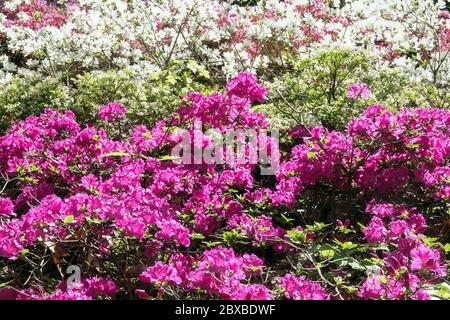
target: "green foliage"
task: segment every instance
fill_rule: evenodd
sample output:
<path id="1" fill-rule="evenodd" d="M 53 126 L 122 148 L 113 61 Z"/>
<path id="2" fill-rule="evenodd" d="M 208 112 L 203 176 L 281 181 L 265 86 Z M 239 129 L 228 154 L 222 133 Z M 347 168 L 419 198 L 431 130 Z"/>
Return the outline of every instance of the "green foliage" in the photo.
<path id="1" fill-rule="evenodd" d="M 171 63 L 167 69 L 157 71 L 144 79 L 137 78 L 131 71 L 124 70 L 117 72 L 112 71 L 99 74 L 87 74 L 79 77 L 75 82 L 74 103 L 73 108 L 82 121 L 94 120 L 98 107 L 112 101 L 120 102 L 127 107 L 129 120 L 151 125 L 157 120 L 173 112 L 179 105 L 180 97 L 192 91 L 199 91 L 206 92 L 212 89 L 204 84 L 208 82 L 209 75 L 206 70 L 193 61 L 180 61 L 176 60 Z"/>
<path id="2" fill-rule="evenodd" d="M 374 57 L 369 57 L 349 50 L 333 49 L 305 59 L 286 58 L 286 69 L 280 70 L 279 76 L 266 82 L 269 92 L 268 102 L 254 108 L 263 113 L 269 118 L 273 126 L 283 129 L 292 127 L 300 123 L 308 125 L 322 125 L 330 129 L 344 129 L 349 120 L 359 115 L 367 105 L 377 103 L 389 106 L 393 109 L 404 107 L 429 106 L 443 108 L 450 108 L 450 93 L 446 88 L 420 83 L 411 83 L 400 70 L 386 68 L 377 70 L 371 70 Z M 216 90 L 223 85 L 219 79 L 211 77 L 205 68 L 194 61 L 174 60 L 165 69 L 157 70 L 143 78 L 130 70 L 113 70 L 81 74 L 72 79 L 35 76 L 21 77 L 17 76 L 12 82 L 0 89 L 0 133 L 4 133 L 11 124 L 30 115 L 37 115 L 46 107 L 61 110 L 72 110 L 80 123 L 94 123 L 98 120 L 96 115 L 99 107 L 113 101 L 120 102 L 128 108 L 128 117 L 132 122 L 152 125 L 158 120 L 174 111 L 179 105 L 180 97 L 192 91 L 199 91 L 207 94 Z M 368 101 L 354 100 L 345 97 L 349 84 L 365 82 L 374 94 Z"/>
<path id="3" fill-rule="evenodd" d="M 270 109 L 269 115 L 292 120 L 281 124 L 289 126 L 297 123 L 312 124 L 320 124 L 332 129 L 339 129 L 351 118 L 359 114 L 364 106 L 356 105 L 345 97 L 349 84 L 362 79 L 369 73 L 369 62 L 367 57 L 345 50 L 330 50 L 309 58 L 298 60 L 290 60 L 293 68 L 281 77 L 269 84 L 270 97 L 266 107 L 260 107 L 263 111 Z"/>
<path id="4" fill-rule="evenodd" d="M 30 77 L 28 78 L 16 78 L 10 83 L 0 89 L 0 133 L 4 133 L 9 128 L 10 124 L 14 122 L 18 119 L 24 118 L 30 115 L 37 115 L 46 107 L 51 107 L 56 109 L 60 106 L 67 106 L 69 99 L 69 90 L 59 79 L 51 78 Z"/>
<path id="5" fill-rule="evenodd" d="M 39 114 L 46 106 L 59 110 L 72 110 L 80 123 L 94 123 L 98 120 L 96 115 L 100 106 L 116 100 L 128 108 L 128 118 L 135 122 L 151 125 L 156 121 L 169 114 L 177 108 L 180 101 L 180 97 L 192 91 L 200 91 L 206 93 L 214 91 L 215 87 L 208 84 L 209 80 L 208 71 L 193 61 L 182 61 L 176 60 L 171 63 L 167 69 L 154 72 L 144 79 L 138 77 L 130 70 L 85 73 L 68 82 L 63 78 L 18 77 L 5 87 L 0 89 L 0 132 L 4 133 L 11 124 L 30 115 Z"/>
<path id="6" fill-rule="evenodd" d="M 372 69 L 375 57 L 368 56 L 348 50 L 340 49 L 333 49 L 302 60 L 290 59 L 291 69 L 281 76 L 267 82 L 269 97 L 267 103 L 258 107 L 257 110 L 266 114 L 274 126 L 281 128 L 288 128 L 299 124 L 314 125 L 322 125 L 329 129 L 343 130 L 351 119 L 360 115 L 367 105 L 378 103 L 396 109 L 403 107 L 431 106 L 441 108 L 448 108 L 450 104 L 450 96 L 447 90 L 433 85 L 411 82 L 400 70 L 386 68 Z M 373 94 L 368 100 L 353 100 L 345 97 L 351 83 L 366 83 Z"/>

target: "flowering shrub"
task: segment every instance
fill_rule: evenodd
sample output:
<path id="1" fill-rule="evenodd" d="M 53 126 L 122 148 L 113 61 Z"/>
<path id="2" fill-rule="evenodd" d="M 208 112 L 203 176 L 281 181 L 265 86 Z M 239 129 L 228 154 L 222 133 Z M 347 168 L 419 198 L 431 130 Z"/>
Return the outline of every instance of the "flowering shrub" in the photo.
<path id="1" fill-rule="evenodd" d="M 403 109 L 396 113 L 391 112 L 381 105 L 375 105 L 368 108 L 361 117 L 351 121 L 348 126 L 348 134 L 315 128 L 294 132 L 296 138 L 306 139 L 305 143 L 294 147 L 292 151 L 292 159 L 283 164 L 278 174 L 282 182 L 278 187 L 283 197 L 282 203 L 289 204 L 295 202 L 295 196 L 307 187 L 321 183 L 337 188 L 348 187 L 347 191 L 355 189 L 370 196 L 389 198 L 394 192 L 394 197 L 406 200 L 410 203 L 416 203 L 418 192 L 432 202 L 438 204 L 442 201 L 446 202 L 448 185 L 446 169 L 449 149 L 448 136 L 449 112 L 441 109 Z"/>
<path id="2" fill-rule="evenodd" d="M 208 81 L 209 76 L 206 71 L 193 61 L 174 61 L 169 67 L 143 79 L 135 72 L 127 70 L 113 70 L 106 72 L 94 72 L 81 75 L 68 84 L 65 79 L 50 77 L 34 76 L 21 78 L 16 77 L 6 85 L 0 88 L 0 132 L 5 133 L 12 123 L 31 115 L 39 115 L 46 108 L 63 111 L 70 110 L 74 112 L 80 124 L 95 123 L 99 120 L 97 114 L 99 107 L 113 101 L 119 102 L 127 106 L 128 110 L 127 117 L 134 123 L 152 125 L 157 121 L 175 111 L 178 106 L 180 97 L 192 91 L 200 91 L 206 93 L 213 91 L 215 86 L 205 85 Z"/>
<path id="3" fill-rule="evenodd" d="M 17 63 L 4 56 L 4 72 L 26 73 L 35 71 L 54 75 L 60 72 L 76 73 L 85 70 L 130 67 L 145 74 L 156 68 L 166 67 L 173 59 L 192 59 L 203 63 L 210 71 L 222 67 L 225 74 L 230 75 L 248 68 L 258 71 L 270 70 L 276 73 L 288 66 L 282 52 L 299 57 L 304 57 L 315 51 L 329 47 L 338 46 L 359 51 L 367 51 L 382 58 L 377 63 L 398 66 L 411 77 L 443 84 L 448 83 L 449 17 L 444 1 L 348 0 L 344 1 L 306 0 L 275 1 L 269 0 L 259 1 L 255 6 L 241 6 L 223 1 L 158 1 L 148 4 L 141 1 L 130 1 L 116 0 L 107 2 L 94 0 L 71 1 L 58 7 L 44 0 L 22 1 L 6 1 L 0 20 L 0 32 L 4 37 L 8 49 L 23 59 L 23 63 Z"/>
<path id="4" fill-rule="evenodd" d="M 449 162 L 450 158 L 449 131 L 450 111 L 429 108 L 403 109 L 395 113 L 379 105 L 369 106 L 362 116 L 351 121 L 346 132 L 330 131 L 322 127 L 301 126 L 291 131 L 279 150 L 271 137 L 266 139 L 271 158 L 283 157 L 275 178 L 263 175 L 255 164 L 234 162 L 185 164 L 175 161 L 169 153 L 183 138 L 183 131 L 196 139 L 199 121 L 204 129 L 221 131 L 250 129 L 261 132 L 269 126 L 264 115 L 252 110 L 252 104 L 264 102 L 268 92 L 250 72 L 244 72 L 231 79 L 222 93 L 202 94 L 196 91 L 182 98 L 179 109 L 149 128 L 141 124 L 132 125 L 126 117 L 126 107 L 114 101 L 99 108 L 99 126 L 80 125 L 71 111 L 59 112 L 50 109 L 15 124 L 0 139 L 0 223 L 0 299 L 93 299 L 97 298 L 190 299 L 220 298 L 225 299 L 426 299 L 448 295 L 446 280 L 448 245 Z M 63 282 L 68 266 L 80 267 L 80 282 Z M 201 134 L 198 138 L 204 147 L 222 143 Z"/>
<path id="5" fill-rule="evenodd" d="M 266 82 L 269 90 L 268 101 L 263 105 L 256 108 L 267 115 L 271 125 L 286 129 L 298 125 L 320 125 L 328 129 L 345 130 L 349 121 L 363 113 L 366 105 L 375 104 L 389 105 L 391 109 L 397 109 L 405 107 L 431 106 L 447 109 L 449 99 L 448 92 L 422 83 L 412 82 L 407 79 L 406 75 L 397 69 L 380 66 L 373 68 L 373 58 L 365 54 L 358 54 L 351 50 L 337 49 L 315 52 L 310 57 L 303 59 L 295 59 L 292 63 L 292 68 L 280 77 Z"/>
<path id="6" fill-rule="evenodd" d="M 101 107 L 98 113 L 98 116 L 106 123 L 119 118 L 123 118 L 126 112 L 126 108 L 122 105 L 118 103 L 114 102 L 110 103 L 106 105 Z"/>
<path id="7" fill-rule="evenodd" d="M 449 50 L 450 20 L 443 1 L 381 0 L 363 0 L 329 1 L 321 0 L 257 1 L 248 6 L 240 2 L 202 0 L 198 1 L 109 1 L 87 0 L 78 1 L 8 0 L 0 7 L 0 83 L 9 85 L 0 88 L 0 129 L 3 134 L 13 121 L 41 113 L 46 106 L 56 110 L 72 110 L 81 124 L 96 123 L 97 108 L 114 100 L 128 106 L 130 120 L 152 126 L 158 120 L 174 111 L 180 97 L 191 91 L 211 92 L 223 87 L 232 75 L 244 71 L 251 71 L 259 75 L 269 89 L 267 106 L 261 108 L 272 125 L 285 129 L 299 123 L 343 130 L 350 119 L 361 114 L 365 105 L 379 103 L 393 108 L 427 106 L 449 108 L 448 80 L 450 57 Z M 373 94 L 365 104 L 345 96 L 350 83 L 365 83 Z"/>
<path id="8" fill-rule="evenodd" d="M 363 100 L 365 100 L 371 96 L 372 94 L 365 83 L 360 84 L 356 84 L 354 83 L 349 85 L 349 91 L 346 93 L 346 97 L 351 99 L 356 100 L 360 97 Z"/>
<path id="9" fill-rule="evenodd" d="M 61 27 L 66 21 L 66 17 L 63 12 L 60 12 L 56 6 L 43 0 L 33 0 L 26 2 L 19 2 L 16 6 L 10 7 L 6 5 L 3 11 L 6 17 L 4 24 L 5 27 L 9 28 L 17 26 L 38 30 L 46 26 Z"/>

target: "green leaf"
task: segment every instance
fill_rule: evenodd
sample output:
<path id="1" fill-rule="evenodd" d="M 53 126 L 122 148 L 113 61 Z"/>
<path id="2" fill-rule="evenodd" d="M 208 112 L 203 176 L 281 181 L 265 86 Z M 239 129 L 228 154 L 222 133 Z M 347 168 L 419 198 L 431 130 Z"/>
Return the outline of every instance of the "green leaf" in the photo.
<path id="1" fill-rule="evenodd" d="M 437 297 L 443 300 L 450 300 L 450 285 L 446 283 L 442 283 L 437 286 L 437 290 L 432 293 L 432 295 Z"/>
<path id="2" fill-rule="evenodd" d="M 95 187 L 91 186 L 89 188 L 89 192 L 94 195 L 99 195 L 100 193 Z"/>
<path id="3" fill-rule="evenodd" d="M 216 242 L 218 241 L 214 242 L 208 241 L 203 241 L 203 245 L 204 243 L 208 248 L 213 247 L 214 247 L 221 244 L 221 242 Z"/>
<path id="4" fill-rule="evenodd" d="M 193 233 L 192 235 L 191 233 L 191 238 L 197 240 L 202 240 L 206 238 L 201 234 L 197 233 Z"/>
<path id="5" fill-rule="evenodd" d="M 168 161 L 180 159 L 180 157 L 166 155 L 164 156 L 163 156 L 159 158 L 158 159 L 158 160 L 163 161 Z"/>
<path id="6" fill-rule="evenodd" d="M 336 259 L 334 261 L 335 264 L 341 267 L 345 267 L 351 262 L 353 261 L 351 259 L 347 257 L 348 258 L 344 258 Z"/>
<path id="7" fill-rule="evenodd" d="M 366 227 L 366 226 L 359 222 L 357 222 L 357 224 L 363 231 Z"/>
<path id="8" fill-rule="evenodd" d="M 297 174 L 297 172 L 293 170 L 291 170 L 287 172 L 287 176 L 296 176 Z"/>
<path id="9" fill-rule="evenodd" d="M 388 282 L 388 281 L 384 275 L 383 275 L 378 278 L 381 283 L 386 285 Z"/>
<path id="10" fill-rule="evenodd" d="M 32 185 L 36 185 L 39 181 L 40 180 L 30 177 L 22 177 L 17 180 L 24 181 L 31 184 Z"/>
<path id="11" fill-rule="evenodd" d="M 70 216 L 66 216 L 63 221 L 66 224 L 73 223 L 75 219 L 73 215 L 68 215 Z"/>
<path id="12" fill-rule="evenodd" d="M 317 232 L 322 230 L 330 226 L 332 224 L 327 224 L 319 222 L 314 222 L 314 225 L 306 225 L 306 227 L 305 231 L 310 232 Z"/>
<path id="13" fill-rule="evenodd" d="M 430 247 L 435 247 L 437 242 L 438 242 L 439 239 L 435 237 L 420 237 L 422 241 Z"/>
<path id="14" fill-rule="evenodd" d="M 389 246 L 386 244 L 382 244 L 370 243 L 372 244 L 368 244 L 367 247 L 372 248 L 370 249 L 385 251 L 389 251 Z"/>
<path id="15" fill-rule="evenodd" d="M 145 132 L 143 135 L 143 137 L 150 139 L 152 138 L 152 136 L 150 132 L 148 131 L 149 132 Z"/>
<path id="16" fill-rule="evenodd" d="M 285 214 L 281 213 L 281 217 L 283 218 L 286 223 L 290 223 L 295 220 L 295 219 L 287 217 Z"/>
<path id="17" fill-rule="evenodd" d="M 224 231 L 223 234 L 223 239 L 224 243 L 230 246 L 231 245 L 236 242 L 245 238 L 244 236 L 234 230 L 232 231 Z"/>
<path id="18" fill-rule="evenodd" d="M 170 84 L 171 85 L 175 85 L 177 81 L 174 75 L 173 74 L 169 74 L 166 79 L 166 83 Z"/>
<path id="19" fill-rule="evenodd" d="M 358 244 L 355 244 L 351 242 L 345 242 L 344 244 L 343 242 L 342 248 L 345 250 L 350 250 L 358 247 Z"/>
<path id="20" fill-rule="evenodd" d="M 102 222 L 103 221 L 97 218 L 87 217 L 85 218 L 87 222 L 94 224 L 101 224 Z"/>
<path id="21" fill-rule="evenodd" d="M 30 172 L 39 171 L 39 167 L 35 164 L 34 163 L 30 163 L 28 166 Z"/>
<path id="22" fill-rule="evenodd" d="M 375 265 L 375 264 L 370 263 L 366 261 L 359 261 L 355 259 L 351 259 L 353 260 L 349 262 L 349 266 L 353 269 L 355 270 L 366 271 L 368 270 L 368 267 L 371 267 Z"/>
<path id="23" fill-rule="evenodd" d="M 199 68 L 199 66 L 195 61 L 189 60 L 186 65 L 188 69 L 192 71 L 193 72 L 197 72 L 197 71 Z"/>
<path id="24" fill-rule="evenodd" d="M 200 76 L 204 78 L 208 79 L 210 78 L 210 74 L 209 73 L 207 69 L 206 71 L 206 69 L 202 67 L 202 69 L 201 67 L 198 71 L 199 75 Z"/>
<path id="25" fill-rule="evenodd" d="M 288 233 L 289 238 L 294 242 L 299 243 L 304 243 L 306 239 L 306 235 L 303 231 L 299 230 L 288 230 L 287 235 Z"/>
<path id="26" fill-rule="evenodd" d="M 60 174 L 60 170 L 55 167 L 54 166 L 50 164 L 49 166 L 48 164 L 48 169 L 52 171 L 57 174 Z"/>
<path id="27" fill-rule="evenodd" d="M 126 156 L 130 156 L 130 154 L 125 152 L 110 152 L 112 153 L 103 154 L 102 157 L 115 156 L 120 156 L 118 157 Z"/>
<path id="28" fill-rule="evenodd" d="M 406 147 L 409 149 L 415 149 L 420 147 L 420 144 L 410 143 L 411 144 L 407 144 Z"/>
<path id="29" fill-rule="evenodd" d="M 358 247 L 358 244 L 355 244 L 351 242 L 342 242 L 336 239 L 335 238 L 334 243 L 335 243 L 340 246 L 343 250 L 350 250 Z"/>
<path id="30" fill-rule="evenodd" d="M 150 80 L 158 80 L 161 76 L 163 73 L 163 71 L 155 71 L 157 72 L 153 72 L 150 77 Z"/>
<path id="31" fill-rule="evenodd" d="M 331 248 L 327 248 L 329 249 L 323 249 L 319 251 L 321 257 L 325 259 L 330 259 L 334 257 L 335 253 L 335 251 Z"/>
<path id="32" fill-rule="evenodd" d="M 8 287 L 9 284 L 14 282 L 14 279 L 11 280 L 3 283 L 0 283 L 0 288 L 3 288 Z"/>
<path id="33" fill-rule="evenodd" d="M 343 288 L 349 292 L 350 293 L 354 293 L 358 291 L 359 290 L 358 287 L 343 285 Z"/>

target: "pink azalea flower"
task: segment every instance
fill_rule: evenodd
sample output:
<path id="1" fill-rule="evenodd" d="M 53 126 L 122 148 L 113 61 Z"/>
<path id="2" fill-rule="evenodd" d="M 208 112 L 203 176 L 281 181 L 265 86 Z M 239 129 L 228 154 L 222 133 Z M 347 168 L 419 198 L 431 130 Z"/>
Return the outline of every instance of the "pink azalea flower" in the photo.
<path id="1" fill-rule="evenodd" d="M 123 105 L 115 102 L 112 102 L 108 104 L 101 107 L 98 113 L 98 116 L 106 122 L 108 122 L 112 120 L 124 117 L 125 114 L 127 110 Z"/>
<path id="2" fill-rule="evenodd" d="M 367 100 L 372 94 L 368 87 L 365 83 L 359 84 L 353 83 L 349 85 L 349 89 L 346 94 L 346 98 L 347 97 L 351 99 L 356 100 L 360 98 L 363 100 Z"/>
<path id="3" fill-rule="evenodd" d="M 378 217 L 374 216 L 370 222 L 366 227 L 364 230 L 364 236 L 366 240 L 370 243 L 382 243 L 386 237 L 387 231 L 382 220 Z"/>
<path id="4" fill-rule="evenodd" d="M 257 79 L 252 73 L 248 72 L 241 72 L 234 78 L 228 82 L 226 89 L 229 96 L 236 96 L 241 98 L 245 98 L 249 99 L 249 102 L 257 101 L 261 103 L 265 101 L 267 94 L 267 89 L 263 86 L 257 83 Z"/>
<path id="5" fill-rule="evenodd" d="M 435 249 L 431 249 L 425 244 L 419 244 L 417 247 L 411 250 L 411 259 L 412 257 L 411 268 L 413 270 L 425 270 L 432 271 L 441 276 L 445 276 L 446 272 L 440 264 L 440 255 L 439 251 Z"/>
<path id="6" fill-rule="evenodd" d="M 384 286 L 381 282 L 379 278 L 380 277 L 371 277 L 366 279 L 361 287 L 357 293 L 357 297 L 358 296 L 364 299 L 380 299 L 384 294 L 385 296 L 386 292 Z"/>
<path id="7" fill-rule="evenodd" d="M 301 276 L 295 276 L 291 274 L 287 274 L 281 278 L 280 277 L 279 284 L 280 288 L 284 289 L 284 295 L 288 298 L 295 300 L 329 300 L 330 298 L 329 294 L 322 288 L 320 284 L 307 280 Z"/>
<path id="8" fill-rule="evenodd" d="M 3 215 L 12 215 L 14 211 L 14 205 L 10 199 L 8 198 L 4 198 L 0 197 L 0 216 Z"/>
<path id="9" fill-rule="evenodd" d="M 177 285 L 181 284 L 182 280 L 178 275 L 176 269 L 169 265 L 163 264 L 162 262 L 158 261 L 156 264 L 149 268 L 140 275 L 140 280 L 145 283 L 155 283 L 162 284 L 164 283 L 172 285 Z"/>

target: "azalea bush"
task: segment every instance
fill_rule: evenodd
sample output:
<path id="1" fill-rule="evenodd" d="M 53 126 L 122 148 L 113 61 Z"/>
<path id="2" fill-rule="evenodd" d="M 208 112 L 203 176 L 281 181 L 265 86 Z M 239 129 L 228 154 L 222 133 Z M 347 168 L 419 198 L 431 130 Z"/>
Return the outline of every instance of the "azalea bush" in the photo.
<path id="1" fill-rule="evenodd" d="M 375 57 L 370 56 L 343 49 L 332 49 L 319 52 L 310 58 L 299 59 L 292 57 L 292 68 L 281 76 L 265 81 L 270 92 L 266 104 L 257 108 L 269 117 L 271 125 L 286 129 L 299 124 L 321 125 L 329 129 L 335 129 L 344 130 L 351 119 L 361 115 L 367 104 L 376 103 L 390 106 L 391 110 L 404 107 L 433 106 L 439 108 L 449 109 L 450 96 L 447 89 L 440 88 L 422 83 L 411 83 L 400 70 L 384 67 L 373 69 Z M 355 83 L 364 87 L 358 88 Z"/>
<path id="2" fill-rule="evenodd" d="M 4 132 L 11 124 L 11 119 L 22 119 L 29 115 L 36 115 L 46 107 L 74 111 L 80 124 L 92 123 L 99 107 L 110 101 L 120 101 L 128 106 L 130 118 L 150 125 L 175 110 L 178 98 L 190 91 L 210 92 L 221 88 L 237 72 L 249 70 L 259 75 L 269 89 L 268 106 L 259 110 L 265 113 L 272 125 L 285 129 L 298 124 L 319 124 L 331 129 L 344 129 L 351 118 L 361 114 L 365 106 L 356 104 L 344 96 L 350 83 L 366 83 L 374 94 L 370 103 L 386 104 L 393 108 L 425 106 L 448 108 L 450 98 L 448 93 L 450 17 L 443 1 L 395 1 L 373 0 L 326 1 L 322 0 L 260 1 L 151 1 L 104 1 L 90 0 L 74 1 L 17 0 L 4 2 L 0 9 L 0 84 L 0 126 Z"/>
<path id="3" fill-rule="evenodd" d="M 169 67 L 144 78 L 129 69 L 89 72 L 72 79 L 37 75 L 24 77 L 14 77 L 12 81 L 0 88 L 0 132 L 4 133 L 9 128 L 11 123 L 31 115 L 38 115 L 46 108 L 51 108 L 55 110 L 70 110 L 74 112 L 79 122 L 83 124 L 96 122 L 99 107 L 111 101 L 116 101 L 127 105 L 128 111 L 128 118 L 135 123 L 152 124 L 176 110 L 180 97 L 191 91 L 201 91 L 207 93 L 213 91 L 215 86 L 211 84 L 208 72 L 194 61 L 173 61 Z"/>
<path id="4" fill-rule="evenodd" d="M 450 159 L 449 133 L 450 111 L 429 108 L 403 109 L 395 113 L 379 105 L 369 106 L 362 115 L 349 123 L 346 131 L 331 131 L 322 127 L 300 126 L 286 133 L 279 148 L 272 137 L 261 137 L 269 147 L 271 159 L 282 159 L 275 176 L 264 175 L 258 165 L 238 162 L 185 164 L 175 161 L 169 151 L 183 139 L 182 131 L 195 138 L 197 121 L 201 121 L 203 128 L 219 131 L 252 129 L 261 132 L 269 127 L 263 114 L 252 111 L 252 105 L 265 102 L 268 92 L 248 71 L 230 80 L 223 93 L 191 93 L 182 98 L 178 110 L 151 127 L 130 124 L 125 105 L 115 102 L 103 105 L 98 112 L 99 126 L 81 126 L 71 111 L 59 112 L 50 109 L 15 124 L 0 140 L 1 159 L 0 238 L 0 297 L 9 299 L 315 299 L 415 299 L 448 298 L 449 288 L 447 280 Z M 81 279 L 76 284 L 66 280 L 68 268 L 79 267 Z M 221 143 L 206 135 L 200 135 L 201 145 L 221 147 Z"/>
<path id="5" fill-rule="evenodd" d="M 264 0 L 250 3 L 227 1 L 155 1 L 151 2 L 114 0 L 106 2 L 90 0 L 48 2 L 44 0 L 17 1 L 5 1 L 0 19 L 0 36 L 4 44 L 4 54 L 1 59 L 6 80 L 16 73 L 23 74 L 36 72 L 53 75 L 60 73 L 71 75 L 91 70 L 131 67 L 144 74 L 157 68 L 164 68 L 174 59 L 191 59 L 201 62 L 209 70 L 231 75 L 243 69 L 249 68 L 260 73 L 270 72 L 279 73 L 289 67 L 284 54 L 307 57 L 318 49 L 338 46 L 360 52 L 368 51 L 380 57 L 378 63 L 400 68 L 413 79 L 419 79 L 442 85 L 447 84 L 449 61 L 449 15 L 444 1 L 419 1 L 349 0 L 345 1 L 301 0 L 280 1 Z"/>
<path id="6" fill-rule="evenodd" d="M 0 3 L 0 299 L 35 300 L 68 300 L 115 299 L 339 300 L 362 299 L 412 300 L 450 299 L 449 259 L 450 255 L 450 14 L 444 1 L 386 0 L 279 0 L 237 1 L 207 0 L 192 1 L 92 0 L 7 0 Z"/>
<path id="7" fill-rule="evenodd" d="M 0 89 L 0 132 L 5 133 L 11 124 L 30 115 L 39 114 L 47 107 L 64 106 L 66 101 L 69 100 L 69 90 L 58 79 L 52 78 L 48 78 L 44 79 L 38 76 L 34 76 L 26 78 L 16 78 L 7 84 L 3 85 Z"/>

